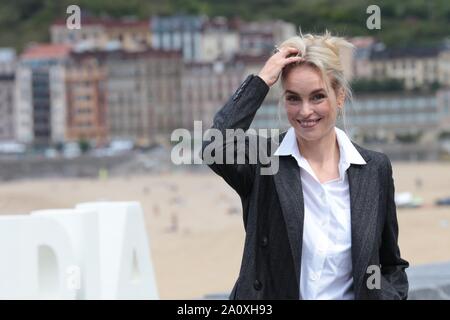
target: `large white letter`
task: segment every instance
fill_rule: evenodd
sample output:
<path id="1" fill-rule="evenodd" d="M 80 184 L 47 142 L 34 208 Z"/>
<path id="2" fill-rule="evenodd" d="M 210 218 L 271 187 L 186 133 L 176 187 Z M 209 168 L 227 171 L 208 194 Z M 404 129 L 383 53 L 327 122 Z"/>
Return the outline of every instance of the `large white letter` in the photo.
<path id="1" fill-rule="evenodd" d="M 70 237 L 72 247 L 73 247 L 76 260 L 74 264 L 70 266 L 65 270 L 65 286 L 77 292 L 77 299 L 100 299 L 100 277 L 99 254 L 99 238 L 98 213 L 92 210 L 72 209 L 56 209 L 52 210 L 41 210 L 32 212 L 32 216 L 39 217 L 46 217 L 58 222 Z"/>
<path id="2" fill-rule="evenodd" d="M 142 210 L 140 204 L 136 202 L 93 202 L 78 204 L 75 208 L 86 210 L 95 210 L 99 215 L 100 270 L 103 299 L 158 299 L 156 283 L 151 259 L 149 242 L 146 233 Z"/>

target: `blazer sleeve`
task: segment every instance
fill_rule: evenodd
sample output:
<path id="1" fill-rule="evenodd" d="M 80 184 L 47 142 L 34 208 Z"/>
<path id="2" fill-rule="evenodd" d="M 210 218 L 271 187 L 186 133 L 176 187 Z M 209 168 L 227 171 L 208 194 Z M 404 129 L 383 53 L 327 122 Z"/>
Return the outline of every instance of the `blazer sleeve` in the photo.
<path id="1" fill-rule="evenodd" d="M 241 133 L 245 132 L 250 126 L 257 111 L 264 100 L 270 88 L 259 76 L 253 74 L 248 76 L 226 103 L 216 114 L 214 118 L 212 128 L 221 132 L 222 139 L 203 140 L 201 156 L 204 161 L 213 171 L 219 175 L 234 189 L 242 196 L 248 193 L 251 189 L 254 179 L 255 169 L 255 165 L 249 161 L 249 152 L 255 152 L 255 150 L 249 150 L 249 137 L 243 133 L 241 139 L 227 136 L 227 129 L 240 130 Z M 232 159 L 232 163 L 226 161 L 226 153 L 233 149 Z M 215 161 L 217 152 L 220 152 L 223 160 L 219 162 Z M 244 163 L 237 159 L 244 157 Z"/>
<path id="2" fill-rule="evenodd" d="M 395 189 L 391 163 L 388 157 L 386 155 L 387 167 L 387 172 L 386 172 L 388 181 L 387 188 L 387 194 L 386 215 L 384 227 L 382 234 L 382 241 L 380 249 L 380 256 L 381 272 L 384 277 L 392 286 L 396 291 L 400 299 L 406 300 L 408 296 L 408 290 L 409 286 L 407 276 L 405 270 L 410 265 L 407 261 L 401 258 L 398 243 L 398 225 L 395 200 Z"/>

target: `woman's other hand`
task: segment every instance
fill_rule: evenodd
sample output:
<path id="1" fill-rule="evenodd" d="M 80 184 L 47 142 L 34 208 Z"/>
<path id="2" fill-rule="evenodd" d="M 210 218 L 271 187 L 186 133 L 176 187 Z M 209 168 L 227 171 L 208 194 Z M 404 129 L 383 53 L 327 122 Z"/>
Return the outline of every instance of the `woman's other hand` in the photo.
<path id="1" fill-rule="evenodd" d="M 298 56 L 300 53 L 298 49 L 291 47 L 284 47 L 280 49 L 267 60 L 264 66 L 259 73 L 258 76 L 265 81 L 268 86 L 271 87 L 277 81 L 282 70 L 285 66 L 291 63 L 299 62 L 304 60 L 302 57 Z"/>

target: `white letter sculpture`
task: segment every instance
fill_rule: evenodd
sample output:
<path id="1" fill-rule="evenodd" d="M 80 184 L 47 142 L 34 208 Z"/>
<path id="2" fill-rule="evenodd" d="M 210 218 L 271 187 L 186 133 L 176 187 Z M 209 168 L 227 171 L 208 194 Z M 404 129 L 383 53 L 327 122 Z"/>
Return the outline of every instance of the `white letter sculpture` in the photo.
<path id="1" fill-rule="evenodd" d="M 158 299 L 158 295 L 141 206 L 136 202 L 93 202 L 78 204 L 75 209 L 55 209 L 34 211 L 30 215 L 0 216 L 0 299 Z"/>

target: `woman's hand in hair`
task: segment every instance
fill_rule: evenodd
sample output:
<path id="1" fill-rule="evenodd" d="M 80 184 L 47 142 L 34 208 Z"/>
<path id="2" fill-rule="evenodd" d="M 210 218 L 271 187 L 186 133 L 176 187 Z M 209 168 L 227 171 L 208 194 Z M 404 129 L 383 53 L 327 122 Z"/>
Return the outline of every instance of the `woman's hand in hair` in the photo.
<path id="1" fill-rule="evenodd" d="M 298 49 L 291 47 L 284 47 L 280 49 L 267 60 L 264 66 L 259 73 L 258 76 L 266 82 L 266 83 L 270 88 L 277 81 L 283 68 L 287 65 L 292 63 L 299 62 L 304 60 L 302 57 L 298 56 L 300 53 Z"/>

